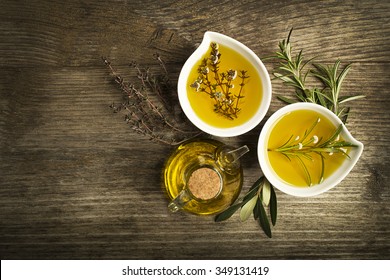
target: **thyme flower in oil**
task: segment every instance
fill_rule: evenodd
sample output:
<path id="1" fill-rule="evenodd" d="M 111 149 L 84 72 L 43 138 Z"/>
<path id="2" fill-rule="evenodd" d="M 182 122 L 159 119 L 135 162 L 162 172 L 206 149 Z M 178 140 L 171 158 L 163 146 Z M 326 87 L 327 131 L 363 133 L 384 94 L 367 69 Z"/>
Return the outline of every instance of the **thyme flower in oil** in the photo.
<path id="1" fill-rule="evenodd" d="M 328 139 L 319 138 L 317 135 L 309 136 L 320 121 L 322 119 L 317 118 L 309 128 L 305 132 L 302 136 L 291 135 L 285 143 L 279 147 L 274 149 L 268 149 L 268 151 L 279 152 L 291 161 L 294 157 L 301 166 L 304 172 L 307 184 L 309 186 L 313 185 L 311 175 L 305 163 L 305 160 L 314 161 L 313 154 L 316 154 L 320 156 L 321 162 L 320 178 L 318 184 L 322 182 L 324 178 L 325 167 L 325 154 L 332 155 L 336 153 L 340 153 L 349 158 L 347 151 L 348 147 L 349 149 L 357 146 L 340 138 L 340 134 L 342 130 L 342 125 L 339 125 Z"/>
<path id="2" fill-rule="evenodd" d="M 233 120 L 238 117 L 238 113 L 240 112 L 240 99 L 244 98 L 243 89 L 248 78 L 247 71 L 231 69 L 221 73 L 219 67 L 221 60 L 221 54 L 219 51 L 219 45 L 213 41 L 210 45 L 211 49 L 209 57 L 202 60 L 197 70 L 199 77 L 189 85 L 196 91 L 205 93 L 210 96 L 210 98 L 214 100 L 214 111 L 229 119 Z"/>
<path id="3" fill-rule="evenodd" d="M 346 65 L 340 72 L 340 67 L 341 61 L 337 60 L 333 65 L 324 65 L 317 63 L 312 63 L 313 69 L 307 70 L 305 68 L 313 59 L 304 62 L 302 49 L 294 58 L 292 51 L 292 46 L 290 41 L 290 37 L 293 29 L 291 29 L 286 40 L 279 41 L 279 51 L 271 58 L 276 58 L 279 62 L 279 67 L 275 68 L 274 76 L 278 79 L 282 80 L 285 84 L 294 87 L 296 96 L 299 101 L 315 103 L 323 106 L 333 111 L 345 124 L 346 122 L 350 108 L 344 106 L 347 102 L 358 99 L 363 98 L 363 95 L 349 96 L 340 96 L 341 86 L 346 76 L 351 68 L 351 64 Z M 312 76 L 321 82 L 321 87 L 309 87 L 306 83 L 307 76 Z M 295 100 L 282 96 L 278 96 L 279 99 L 287 103 L 294 103 Z"/>

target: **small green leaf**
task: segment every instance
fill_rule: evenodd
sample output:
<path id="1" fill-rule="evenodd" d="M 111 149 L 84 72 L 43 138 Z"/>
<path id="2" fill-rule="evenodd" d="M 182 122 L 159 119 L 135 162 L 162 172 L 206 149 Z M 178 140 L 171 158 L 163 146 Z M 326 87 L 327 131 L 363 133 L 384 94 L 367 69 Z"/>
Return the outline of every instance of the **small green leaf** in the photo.
<path id="1" fill-rule="evenodd" d="M 337 78 L 337 82 L 340 87 L 341 85 L 350 69 L 351 69 L 351 64 L 348 64 L 341 72 Z M 336 60 L 336 64 L 338 61 L 338 64 L 336 70 L 337 70 L 340 63 L 340 60 L 338 60 L 337 62 Z"/>
<path id="2" fill-rule="evenodd" d="M 348 116 L 350 109 L 350 107 L 344 107 L 339 113 L 338 115 L 340 119 L 341 119 L 344 124 L 347 123 Z"/>
<path id="3" fill-rule="evenodd" d="M 311 177 L 306 165 L 305 164 L 301 158 L 302 157 L 296 156 L 296 158 L 300 164 L 304 172 L 304 173 L 306 180 L 308 186 L 312 186 L 312 182 Z"/>
<path id="4" fill-rule="evenodd" d="M 264 179 L 264 176 L 261 176 L 252 186 L 248 192 L 244 197 L 243 200 L 243 204 L 244 204 L 252 198 L 256 194 L 259 189 L 260 186 Z"/>
<path id="5" fill-rule="evenodd" d="M 263 183 L 262 194 L 262 200 L 265 205 L 268 206 L 270 201 L 271 193 L 271 187 L 269 182 L 267 181 L 269 180 L 264 179 Z"/>
<path id="6" fill-rule="evenodd" d="M 317 94 L 318 99 L 323 107 L 328 108 L 328 103 L 332 103 L 334 101 L 325 93 L 327 92 L 322 92 L 317 90 L 316 92 Z"/>
<path id="7" fill-rule="evenodd" d="M 229 208 L 217 215 L 216 214 L 215 221 L 216 222 L 218 222 L 226 220 L 230 218 L 242 205 L 242 203 L 238 203 L 231 206 Z"/>
<path id="8" fill-rule="evenodd" d="M 279 49 L 273 57 L 279 61 L 278 66 L 273 69 L 273 76 L 277 79 L 282 80 L 284 85 L 294 87 L 297 101 L 316 103 L 333 111 L 345 124 L 348 116 L 348 111 L 340 112 L 344 107 L 339 105 L 343 105 L 347 102 L 362 98 L 362 96 L 356 96 L 340 97 L 341 86 L 345 79 L 351 68 L 351 64 L 347 64 L 342 70 L 340 66 L 342 62 L 338 59 L 333 65 L 328 65 L 312 62 L 314 58 L 304 61 L 304 55 L 302 49 L 294 56 L 290 39 L 292 28 L 286 39 L 279 41 L 278 45 Z M 306 85 L 306 78 L 308 76 L 315 78 L 315 80 L 321 84 L 322 90 L 317 86 Z M 296 103 L 291 98 L 277 97 L 284 102 L 289 103 Z"/>
<path id="9" fill-rule="evenodd" d="M 257 220 L 259 216 L 259 208 L 258 204 L 261 203 L 259 199 L 257 199 L 256 204 L 253 210 L 253 214 L 254 220 Z"/>
<path id="10" fill-rule="evenodd" d="M 263 204 L 260 198 L 259 199 L 259 203 L 257 204 L 259 208 L 259 223 L 265 233 L 268 237 L 272 238 L 272 234 L 270 226 L 267 215 L 263 206 Z"/>
<path id="11" fill-rule="evenodd" d="M 270 214 L 273 227 L 274 226 L 276 225 L 277 215 L 277 199 L 276 194 L 273 187 L 271 185 L 271 191 L 270 208 Z"/>
<path id="12" fill-rule="evenodd" d="M 343 129 L 342 125 L 339 125 L 332 135 L 332 136 L 328 138 L 325 142 L 321 144 L 322 147 L 328 145 L 328 144 L 333 142 L 336 139 Z"/>
<path id="13" fill-rule="evenodd" d="M 278 94 L 277 98 L 282 101 L 289 104 L 295 103 L 298 102 L 294 100 L 283 96 L 279 96 Z"/>
<path id="14" fill-rule="evenodd" d="M 318 117 L 311 126 L 310 128 L 306 130 L 304 136 L 303 134 L 303 138 L 300 139 L 300 142 L 303 142 L 313 130 L 318 124 L 320 122 L 320 118 Z"/>
<path id="15" fill-rule="evenodd" d="M 325 159 L 322 153 L 318 153 L 321 158 L 321 171 L 319 179 L 318 184 L 322 183 L 323 179 L 324 179 L 325 165 Z"/>
<path id="16" fill-rule="evenodd" d="M 365 98 L 365 96 L 363 95 L 357 95 L 359 96 L 354 96 L 340 97 L 339 100 L 339 104 L 340 104 L 354 100 L 361 99 L 361 98 Z"/>
<path id="17" fill-rule="evenodd" d="M 251 215 L 254 208 L 256 204 L 257 198 L 257 196 L 253 196 L 247 203 L 242 206 L 240 213 L 240 218 L 242 222 L 246 221 L 250 216 Z"/>

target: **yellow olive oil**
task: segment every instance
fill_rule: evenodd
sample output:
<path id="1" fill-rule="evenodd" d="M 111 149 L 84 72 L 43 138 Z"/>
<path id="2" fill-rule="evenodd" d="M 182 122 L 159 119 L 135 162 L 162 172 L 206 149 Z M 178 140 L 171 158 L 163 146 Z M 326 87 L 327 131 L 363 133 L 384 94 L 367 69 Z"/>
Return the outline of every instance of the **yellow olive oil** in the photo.
<path id="1" fill-rule="evenodd" d="M 283 116 L 276 122 L 269 135 L 268 142 L 268 160 L 274 171 L 283 181 L 294 186 L 301 187 L 306 187 L 308 186 L 303 167 L 296 157 L 290 157 L 290 159 L 281 153 L 274 150 L 286 143 L 289 138 L 293 136 L 292 140 L 297 137 L 302 137 L 307 129 L 311 127 L 313 123 L 319 118 L 320 120 L 313 130 L 306 139 L 309 139 L 315 135 L 321 142 L 321 139 L 327 139 L 332 136 L 336 128 L 327 118 L 315 111 L 309 110 L 297 110 Z M 302 157 L 302 160 L 306 166 L 309 173 L 310 173 L 313 184 L 317 184 L 321 180 L 322 160 L 319 154 L 312 152 L 310 155 L 311 159 Z M 333 173 L 342 164 L 346 157 L 341 153 L 322 153 L 324 157 L 324 173 L 323 178 L 325 179 Z"/>
<path id="2" fill-rule="evenodd" d="M 236 117 L 231 119 L 214 111 L 215 100 L 204 92 L 195 89 L 190 85 L 199 78 L 198 68 L 204 59 L 208 59 L 211 49 L 211 47 L 198 62 L 193 67 L 189 75 L 187 82 L 187 90 L 188 98 L 192 108 L 199 118 L 209 125 L 220 128 L 226 128 L 238 126 L 246 122 L 254 116 L 260 105 L 263 96 L 262 87 L 262 82 L 254 66 L 244 57 L 239 53 L 229 47 L 219 44 L 218 50 L 220 54 L 219 65 L 219 73 L 223 73 L 233 69 L 240 73 L 241 70 L 246 71 L 246 75 L 250 77 L 246 79 L 240 93 L 240 84 L 241 80 L 238 75 L 235 79 L 234 88 L 231 89 L 233 96 L 237 96 L 239 94 L 245 97 L 239 98 L 238 105 L 239 111 Z M 216 83 L 214 77 L 214 73 L 210 70 L 208 76 L 212 83 Z"/>
<path id="3" fill-rule="evenodd" d="M 243 176 L 241 167 L 229 172 L 227 172 L 218 165 L 216 152 L 223 143 L 213 140 L 198 140 L 185 143 L 177 147 L 168 159 L 165 165 L 164 172 L 164 184 L 168 195 L 170 199 L 176 198 L 185 187 L 191 192 L 194 198 L 183 206 L 183 210 L 200 215 L 205 215 L 214 214 L 223 211 L 235 201 L 239 194 L 242 186 Z M 210 171 L 207 176 L 215 177 L 210 179 L 221 181 L 220 190 L 215 190 L 213 185 L 206 186 L 213 182 L 206 182 L 206 177 L 197 181 L 205 183 L 204 190 L 202 190 L 202 186 L 191 187 L 191 178 L 199 171 L 206 171 Z M 218 174 L 216 178 L 213 174 Z"/>

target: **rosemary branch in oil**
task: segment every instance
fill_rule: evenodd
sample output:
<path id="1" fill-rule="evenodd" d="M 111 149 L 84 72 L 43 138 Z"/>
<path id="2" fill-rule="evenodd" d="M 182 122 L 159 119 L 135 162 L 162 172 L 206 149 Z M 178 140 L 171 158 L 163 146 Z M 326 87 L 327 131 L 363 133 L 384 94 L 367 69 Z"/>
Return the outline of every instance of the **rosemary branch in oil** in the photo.
<path id="1" fill-rule="evenodd" d="M 302 166 L 308 187 L 312 185 L 312 177 L 305 163 L 305 160 L 313 161 L 312 155 L 315 154 L 319 155 L 321 159 L 321 166 L 320 175 L 318 183 L 319 184 L 323 181 L 325 169 L 325 154 L 331 155 L 333 154 L 340 153 L 349 158 L 347 151 L 348 148 L 356 147 L 357 146 L 340 138 L 340 134 L 342 130 L 342 125 L 338 126 L 329 138 L 325 139 L 320 138 L 316 135 L 309 137 L 310 134 L 320 121 L 318 117 L 309 128 L 305 132 L 302 136 L 291 135 L 287 141 L 279 147 L 274 149 L 268 149 L 268 151 L 279 152 L 290 160 L 295 157 L 301 166 Z"/>
<path id="2" fill-rule="evenodd" d="M 298 101 L 315 103 L 323 106 L 333 111 L 345 124 L 351 107 L 346 107 L 344 103 L 365 97 L 363 95 L 347 96 L 340 96 L 341 86 L 346 76 L 351 68 L 351 64 L 347 64 L 344 68 L 340 70 L 341 61 L 337 60 L 333 65 L 325 65 L 317 63 L 311 63 L 312 59 L 305 61 L 303 59 L 303 51 L 301 50 L 297 55 L 293 56 L 292 51 L 292 47 L 290 39 L 293 29 L 291 29 L 286 40 L 279 41 L 279 51 L 274 55 L 268 58 L 275 58 L 279 61 L 279 65 L 273 74 L 276 78 L 282 80 L 286 85 L 294 87 L 296 96 Z M 321 82 L 321 87 L 310 87 L 306 85 L 306 77 L 312 76 Z M 278 96 L 279 99 L 287 103 L 293 103 L 297 101 L 284 96 Z M 311 69 L 305 70 L 309 63 L 314 67 Z"/>

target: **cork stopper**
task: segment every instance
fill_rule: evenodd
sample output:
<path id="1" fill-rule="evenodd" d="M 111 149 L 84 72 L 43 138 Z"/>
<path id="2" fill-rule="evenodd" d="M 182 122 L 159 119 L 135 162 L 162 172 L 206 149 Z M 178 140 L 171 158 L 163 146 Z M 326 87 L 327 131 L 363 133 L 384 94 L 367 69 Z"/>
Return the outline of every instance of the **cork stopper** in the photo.
<path id="1" fill-rule="evenodd" d="M 221 181 L 220 177 L 217 172 L 210 168 L 203 167 L 194 171 L 191 175 L 188 182 L 188 187 L 194 197 L 202 200 L 206 200 L 211 199 L 217 196 L 220 191 L 221 187 Z"/>

